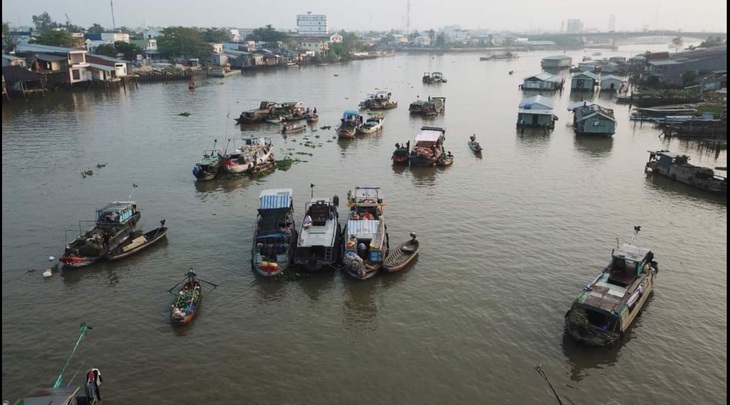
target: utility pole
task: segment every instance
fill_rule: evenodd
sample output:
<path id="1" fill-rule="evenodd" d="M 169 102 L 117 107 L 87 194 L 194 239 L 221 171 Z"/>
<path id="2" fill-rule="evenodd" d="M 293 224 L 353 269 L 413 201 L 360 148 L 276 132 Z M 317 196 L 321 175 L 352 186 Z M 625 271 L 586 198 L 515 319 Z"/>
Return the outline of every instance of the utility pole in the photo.
<path id="1" fill-rule="evenodd" d="M 113 7 L 113 0 L 110 0 L 111 12 L 112 15 L 113 31 L 116 31 L 115 21 Z"/>
<path id="2" fill-rule="evenodd" d="M 407 0 L 407 4 L 406 23 L 406 36 L 409 34 L 410 30 L 410 14 L 411 4 L 410 0 Z"/>

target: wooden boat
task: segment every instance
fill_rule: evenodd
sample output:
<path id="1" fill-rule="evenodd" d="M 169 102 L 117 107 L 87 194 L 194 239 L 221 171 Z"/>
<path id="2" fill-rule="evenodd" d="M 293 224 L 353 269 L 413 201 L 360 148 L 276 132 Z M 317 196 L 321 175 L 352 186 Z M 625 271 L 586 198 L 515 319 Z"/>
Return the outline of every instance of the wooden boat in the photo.
<path id="1" fill-rule="evenodd" d="M 436 162 L 435 166 L 444 167 L 449 166 L 453 164 L 454 158 L 450 151 L 449 153 L 443 154 L 441 155 Z"/>
<path id="2" fill-rule="evenodd" d="M 247 136 L 242 138 L 243 144 L 242 148 L 234 148 L 233 153 L 225 153 L 219 166 L 219 170 L 224 173 L 243 174 L 254 174 L 256 167 L 267 164 L 274 161 L 274 155 L 272 151 L 272 144 L 270 139 L 266 137 Z"/>
<path id="3" fill-rule="evenodd" d="M 252 268 L 258 273 L 264 276 L 274 276 L 283 272 L 293 261 L 293 253 L 297 243 L 297 232 L 293 215 L 292 189 L 267 189 L 260 192 L 258 213 L 252 243 L 251 260 Z"/>
<path id="4" fill-rule="evenodd" d="M 422 82 L 426 84 L 445 83 L 447 82 L 447 80 L 443 75 L 441 72 L 437 72 L 435 71 L 433 72 L 425 72 L 422 78 Z"/>
<path id="5" fill-rule="evenodd" d="M 476 140 L 476 136 L 472 135 L 469 140 L 468 143 L 469 148 L 476 153 L 479 154 L 482 152 L 482 148 L 479 142 L 477 141 Z"/>
<path id="6" fill-rule="evenodd" d="M 243 111 L 238 118 L 234 118 L 237 124 L 243 124 L 261 122 L 269 118 L 271 114 L 275 111 L 275 107 L 277 103 L 269 101 L 262 101 L 258 109 L 255 109 L 247 111 Z"/>
<path id="7" fill-rule="evenodd" d="M 357 111 L 351 110 L 345 110 L 341 119 L 341 123 L 337 129 L 337 134 L 339 138 L 343 138 L 350 139 L 355 137 L 357 130 L 362 124 L 363 118 Z"/>
<path id="8" fill-rule="evenodd" d="M 696 166 L 688 163 L 689 157 L 685 155 L 680 155 L 664 150 L 657 151 L 649 151 L 650 155 L 649 160 L 645 166 L 645 172 L 661 175 L 669 178 L 709 192 L 720 194 L 727 194 L 727 178 L 716 174 L 712 168 Z"/>
<path id="9" fill-rule="evenodd" d="M 314 198 L 309 202 L 305 204 L 305 216 L 303 220 L 294 254 L 294 262 L 310 271 L 316 271 L 321 269 L 325 266 L 332 266 L 340 260 L 342 249 L 342 231 L 337 208 L 339 204 L 339 197 L 335 196 L 331 199 L 325 198 Z"/>
<path id="10" fill-rule="evenodd" d="M 302 132 L 306 129 L 306 126 L 302 124 L 295 124 L 293 125 L 286 125 L 282 127 L 282 134 L 286 134 Z"/>
<path id="11" fill-rule="evenodd" d="M 214 140 L 213 150 L 203 150 L 203 157 L 200 161 L 196 163 L 193 169 L 193 173 L 196 179 L 202 181 L 212 180 L 218 175 L 220 163 L 223 157 L 221 152 L 215 149 L 215 146 L 218 140 Z"/>
<path id="12" fill-rule="evenodd" d="M 396 148 L 393 153 L 391 158 L 394 165 L 408 165 L 409 161 L 410 149 L 410 140 L 404 144 L 396 143 L 395 146 Z"/>
<path id="13" fill-rule="evenodd" d="M 83 234 L 81 230 L 81 221 L 79 225 L 79 236 L 72 241 L 67 243 L 63 255 L 59 260 L 63 268 L 75 268 L 89 265 L 106 257 L 108 252 L 113 250 L 127 239 L 134 231 L 142 213 L 137 210 L 137 204 L 133 201 L 115 201 L 96 211 L 96 220 L 93 227 Z"/>
<path id="14" fill-rule="evenodd" d="M 601 271 L 581 292 L 565 315 L 565 330 L 572 338 L 581 343 L 594 346 L 610 346 L 622 339 L 641 311 L 653 289 L 653 282 L 658 270 L 657 262 L 653 260 L 654 254 L 649 249 L 632 245 L 631 241 L 613 249 L 610 264 Z M 641 228 L 636 225 L 634 238 Z"/>
<path id="15" fill-rule="evenodd" d="M 170 319 L 173 324 L 184 325 L 190 322 L 198 312 L 202 299 L 202 290 L 200 281 L 196 279 L 193 272 L 193 275 L 184 283 L 179 290 L 175 300 L 171 307 L 171 314 Z"/>
<path id="16" fill-rule="evenodd" d="M 317 122 L 319 117 L 318 116 L 316 113 L 311 113 L 307 118 L 307 123 L 315 123 Z"/>
<path id="17" fill-rule="evenodd" d="M 394 272 L 399 271 L 406 267 L 419 253 L 420 245 L 419 241 L 416 239 L 417 235 L 414 231 L 410 233 L 411 239 L 402 243 L 390 252 L 383 262 L 383 269 L 387 272 Z"/>
<path id="18" fill-rule="evenodd" d="M 351 210 L 343 232 L 345 236 L 343 262 L 345 272 L 352 277 L 363 280 L 373 277 L 382 267 L 384 258 L 388 255 L 389 241 L 383 213 L 384 202 L 379 187 L 367 186 L 360 186 L 348 192 L 347 203 Z"/>
<path id="19" fill-rule="evenodd" d="M 99 386 L 101 385 L 100 371 L 96 368 L 90 368 L 86 373 L 92 375 L 96 381 L 91 381 L 87 377 L 86 390 L 85 395 L 81 386 L 68 384 L 64 385 L 62 381 L 64 372 L 67 367 L 64 366 L 52 387 L 35 389 L 22 398 L 14 402 L 15 405 L 74 405 L 79 404 L 96 405 L 101 403 Z M 67 366 L 79 345 L 87 333 L 92 328 L 83 323 L 80 326 L 80 334 L 74 347 L 66 362 Z M 7 400 L 3 403 L 9 403 Z"/>
<path id="20" fill-rule="evenodd" d="M 435 166 L 442 155 L 444 151 L 443 143 L 445 139 L 445 129 L 441 127 L 423 126 L 420 133 L 415 137 L 414 144 L 409 156 L 409 165 L 417 167 L 428 167 Z"/>
<path id="21" fill-rule="evenodd" d="M 364 109 L 379 110 L 387 110 L 392 109 L 397 107 L 398 103 L 395 101 L 391 100 L 391 94 L 389 91 L 381 90 L 373 94 L 369 94 L 366 99 L 360 103 L 360 108 Z"/>
<path id="22" fill-rule="evenodd" d="M 165 237 L 168 229 L 165 225 L 166 220 L 160 220 L 160 227 L 143 234 L 136 236 L 133 234 L 129 237 L 121 244 L 107 254 L 107 258 L 110 260 L 118 260 L 138 252 L 152 245 Z"/>

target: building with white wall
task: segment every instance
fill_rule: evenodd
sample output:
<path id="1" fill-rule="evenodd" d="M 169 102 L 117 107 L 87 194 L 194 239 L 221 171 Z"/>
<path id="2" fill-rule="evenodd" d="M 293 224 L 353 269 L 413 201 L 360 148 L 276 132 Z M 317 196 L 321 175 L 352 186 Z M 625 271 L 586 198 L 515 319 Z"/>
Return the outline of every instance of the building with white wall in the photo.
<path id="1" fill-rule="evenodd" d="M 307 14 L 303 14 L 297 15 L 297 31 L 299 36 L 329 36 L 329 27 L 327 15 L 321 14 L 312 14 L 311 12 L 307 12 Z"/>

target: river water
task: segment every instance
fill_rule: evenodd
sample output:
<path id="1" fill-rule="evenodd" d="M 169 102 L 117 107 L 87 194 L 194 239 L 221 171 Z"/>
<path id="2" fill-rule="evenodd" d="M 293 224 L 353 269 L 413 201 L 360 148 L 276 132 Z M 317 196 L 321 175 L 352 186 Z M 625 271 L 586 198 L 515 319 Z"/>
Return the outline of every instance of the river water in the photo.
<path id="1" fill-rule="evenodd" d="M 338 65 L 281 70 L 199 81 L 192 93 L 185 82 L 147 84 L 112 92 L 57 93 L 37 101 L 2 106 L 2 398 L 11 400 L 54 381 L 75 342 L 81 321 L 93 326 L 64 374 L 64 383 L 80 384 L 84 370 L 92 366 L 102 369 L 104 404 L 304 403 L 313 404 L 397 403 L 416 404 L 552 404 L 558 402 L 535 368 L 540 363 L 562 400 L 578 404 L 718 404 L 727 402 L 727 201 L 683 185 L 644 175 L 647 150 L 666 149 L 690 155 L 692 164 L 726 167 L 726 152 L 703 149 L 692 143 L 662 139 L 654 128 L 629 121 L 630 106 L 616 105 L 606 95 L 571 95 L 569 88 L 553 96 L 558 121 L 553 132 L 515 130 L 522 78 L 540 72 L 540 59 L 555 52 L 531 52 L 513 61 L 480 62 L 478 54 L 404 55 Z M 259 193 L 268 188 L 293 188 L 298 223 L 310 195 L 342 198 L 356 185 L 377 185 L 383 189 L 391 246 L 406 240 L 410 231 L 417 231 L 422 248 L 417 263 L 402 273 L 380 275 L 364 283 L 333 272 L 274 281 L 257 276 L 250 268 L 250 247 Z M 653 249 L 660 267 L 653 295 L 625 342 L 611 349 L 581 348 L 563 336 L 563 316 L 579 292 L 607 263 L 618 238 L 629 240 L 635 224 L 643 227 L 637 242 Z M 109 201 L 127 199 L 131 194 L 143 211 L 141 229 L 150 230 L 164 217 L 169 227 L 168 241 L 127 259 L 41 277 L 50 257 L 62 254 L 65 235 Z M 243 133 L 271 136 L 278 158 L 289 155 L 301 162 L 260 178 L 195 183 L 191 168 L 216 138 L 220 148 Z M 318 109 L 321 121 L 305 133 L 284 137 L 271 125 L 236 127 L 233 120 L 242 110 L 256 108 L 261 100 L 295 100 Z M 413 139 L 423 124 L 447 127 L 446 147 L 456 156 L 452 167 L 433 169 L 392 168 L 390 158 L 395 143 Z M 340 116 L 378 88 L 390 90 L 400 107 L 387 112 L 382 133 L 340 142 L 333 135 Z M 206 290 L 201 312 L 190 325 L 176 329 L 169 324 L 170 289 L 191 266 L 202 279 L 220 285 Z M 615 109 L 618 127 L 612 139 L 575 137 L 566 106 L 583 97 Z M 427 120 L 408 116 L 408 103 L 429 96 L 446 96 L 446 114 Z M 439 86 L 424 86 L 420 80 L 424 71 L 442 71 L 449 82 Z M 474 132 L 485 149 L 481 159 L 472 153 L 466 143 Z M 634 56 L 637 50 L 617 50 L 602 55 Z M 568 51 L 575 64 L 588 52 Z"/>

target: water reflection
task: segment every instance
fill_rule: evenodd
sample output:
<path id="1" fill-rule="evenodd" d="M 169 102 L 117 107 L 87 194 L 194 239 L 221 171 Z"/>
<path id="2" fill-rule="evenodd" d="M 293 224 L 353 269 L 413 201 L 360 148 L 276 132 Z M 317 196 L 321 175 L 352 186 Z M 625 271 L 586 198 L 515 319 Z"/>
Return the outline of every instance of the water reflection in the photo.
<path id="1" fill-rule="evenodd" d="M 311 302 L 319 301 L 319 299 L 326 291 L 331 291 L 334 285 L 335 275 L 335 270 L 331 268 L 326 268 L 321 271 L 316 273 L 308 273 L 307 276 L 297 281 L 297 285 L 309 298 Z"/>
<path id="2" fill-rule="evenodd" d="M 587 101 L 591 101 L 595 100 L 596 96 L 596 92 L 586 91 L 571 91 L 569 98 L 570 102 Z"/>
<path id="3" fill-rule="evenodd" d="M 433 167 L 410 167 L 411 177 L 414 186 L 419 187 L 433 187 L 436 183 L 437 170 Z"/>
<path id="4" fill-rule="evenodd" d="M 597 158 L 606 157 L 610 154 L 613 144 L 613 137 L 603 136 L 576 135 L 574 139 L 575 149 L 585 154 L 589 157 L 593 157 Z"/>
<path id="5" fill-rule="evenodd" d="M 360 331 L 374 331 L 378 328 L 377 313 L 378 310 L 375 298 L 377 290 L 377 286 L 374 279 L 363 281 L 351 279 L 344 280 L 345 298 L 342 308 L 343 325 L 345 329 L 354 329 Z M 377 274 L 375 279 L 379 278 Z M 345 275 L 346 278 L 350 277 Z"/>
<path id="6" fill-rule="evenodd" d="M 551 131 L 543 128 L 529 127 L 525 127 L 516 130 L 517 138 L 520 142 L 518 142 L 518 146 L 544 146 L 548 144 L 550 140 Z"/>
<path id="7" fill-rule="evenodd" d="M 702 190 L 660 175 L 653 175 L 650 173 L 646 173 L 646 182 L 647 188 L 661 191 L 680 198 L 685 198 L 689 196 L 699 199 L 713 202 L 719 204 L 727 205 L 727 195 L 717 194 Z"/>
<path id="8" fill-rule="evenodd" d="M 255 273 L 256 277 L 252 283 L 258 293 L 258 299 L 261 304 L 265 304 L 276 301 L 280 301 L 286 294 L 287 281 L 277 277 L 267 278 L 258 274 L 252 269 L 249 270 Z"/>
<path id="9" fill-rule="evenodd" d="M 592 376 L 594 369 L 596 374 L 601 374 L 599 370 L 612 366 L 617 362 L 619 350 L 621 350 L 622 344 L 609 348 L 601 348 L 585 346 L 577 343 L 567 332 L 563 334 L 562 347 L 563 353 L 570 368 L 570 379 L 576 382 L 580 382 L 583 378 Z"/>

